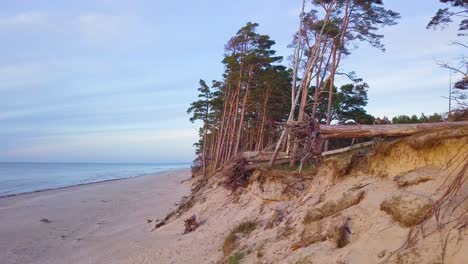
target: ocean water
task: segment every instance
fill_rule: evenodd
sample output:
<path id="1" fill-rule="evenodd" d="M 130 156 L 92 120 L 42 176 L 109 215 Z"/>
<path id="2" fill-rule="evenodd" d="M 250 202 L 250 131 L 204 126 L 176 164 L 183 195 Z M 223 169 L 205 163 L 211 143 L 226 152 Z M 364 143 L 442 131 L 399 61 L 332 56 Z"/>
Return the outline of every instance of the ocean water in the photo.
<path id="1" fill-rule="evenodd" d="M 190 167 L 190 163 L 155 164 L 115 163 L 47 163 L 25 162 L 0 162 L 0 197 L 49 189 L 52 189 L 89 183 L 99 182 L 108 180 L 128 178 L 140 176 L 177 169 Z"/>

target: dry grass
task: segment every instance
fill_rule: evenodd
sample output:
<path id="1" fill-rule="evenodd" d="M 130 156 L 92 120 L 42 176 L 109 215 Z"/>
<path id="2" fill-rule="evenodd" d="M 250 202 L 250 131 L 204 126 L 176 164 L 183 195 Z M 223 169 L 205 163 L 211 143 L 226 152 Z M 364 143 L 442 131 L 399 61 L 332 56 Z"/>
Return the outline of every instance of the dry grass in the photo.
<path id="1" fill-rule="evenodd" d="M 246 235 L 247 235 L 254 231 L 256 228 L 258 224 L 257 222 L 253 221 L 246 221 L 239 224 L 239 225 L 234 228 L 232 232 L 235 233 L 240 233 Z"/>
<path id="2" fill-rule="evenodd" d="M 225 240 L 223 244 L 223 251 L 224 255 L 227 255 L 235 249 L 237 245 L 238 235 L 248 235 L 256 229 L 258 225 L 258 223 L 254 221 L 245 221 L 236 226 L 225 239 Z"/>
<path id="3" fill-rule="evenodd" d="M 275 211 L 269 222 L 267 223 L 265 228 L 268 229 L 269 229 L 273 228 L 277 226 L 284 220 L 285 216 L 284 212 L 282 211 Z"/>
<path id="4" fill-rule="evenodd" d="M 292 245 L 292 251 L 302 247 L 306 247 L 312 244 L 325 241 L 329 239 L 334 242 L 337 248 L 342 248 L 350 243 L 352 233 L 350 229 L 350 224 L 351 218 L 347 217 L 340 216 L 329 220 L 324 220 L 312 222 L 305 226 L 300 236 L 300 241 Z"/>
<path id="5" fill-rule="evenodd" d="M 258 247 L 256 256 L 260 259 L 264 257 L 264 244 L 263 244 L 259 247 Z"/>
<path id="6" fill-rule="evenodd" d="M 242 258 L 244 257 L 244 253 L 242 252 L 236 252 L 236 253 L 232 255 L 227 258 L 227 264 L 239 264 Z"/>
<path id="7" fill-rule="evenodd" d="M 306 214 L 303 220 L 303 224 L 306 225 L 310 224 L 310 223 L 314 222 L 315 218 L 316 218 L 313 213 L 313 211 L 309 210 Z"/>
<path id="8" fill-rule="evenodd" d="M 419 200 L 410 199 L 407 197 L 403 197 L 399 195 L 391 198 L 382 202 L 380 206 L 381 210 L 386 212 L 391 215 L 394 220 L 400 223 L 404 226 L 409 227 L 414 226 L 418 224 L 423 221 L 425 217 L 432 207 L 432 203 L 430 201 L 421 199 Z"/>
<path id="9" fill-rule="evenodd" d="M 334 228 L 332 236 L 338 248 L 342 248 L 349 244 L 350 240 L 351 230 L 350 232 L 349 222 L 347 221 L 346 220 L 343 224 Z"/>
<path id="10" fill-rule="evenodd" d="M 346 193 L 339 199 L 335 201 L 332 200 L 325 203 L 321 206 L 308 211 L 302 222 L 306 225 L 311 223 L 333 215 L 348 208 L 357 204 L 361 202 L 365 195 L 365 191 L 360 191 L 358 192 L 350 192 Z"/>
<path id="11" fill-rule="evenodd" d="M 295 233 L 295 229 L 289 225 L 284 225 L 286 226 L 277 229 L 276 238 L 279 240 L 285 239 L 289 237 L 293 234 Z"/>
<path id="12" fill-rule="evenodd" d="M 237 236 L 235 233 L 230 233 L 225 239 L 223 245 L 223 251 L 224 255 L 226 255 L 230 253 L 230 252 L 236 248 Z"/>
<path id="13" fill-rule="evenodd" d="M 313 262 L 308 258 L 310 257 L 305 257 L 301 259 L 298 260 L 298 262 L 297 260 L 295 264 L 313 264 Z"/>
<path id="14" fill-rule="evenodd" d="M 418 178 L 409 180 L 403 179 L 400 178 L 395 180 L 398 186 L 398 187 L 402 188 L 405 187 L 415 185 L 426 182 L 431 180 L 432 178 L 423 176 L 423 177 Z"/>
<path id="15" fill-rule="evenodd" d="M 443 141 L 450 139 L 456 139 L 466 137 L 468 134 L 468 128 L 459 128 L 455 129 L 448 129 L 434 130 L 421 133 L 388 142 L 385 142 L 379 145 L 375 150 L 375 154 L 380 155 L 386 156 L 395 148 L 399 145 L 407 145 L 416 150 L 426 149 L 430 149 L 441 143 Z"/>

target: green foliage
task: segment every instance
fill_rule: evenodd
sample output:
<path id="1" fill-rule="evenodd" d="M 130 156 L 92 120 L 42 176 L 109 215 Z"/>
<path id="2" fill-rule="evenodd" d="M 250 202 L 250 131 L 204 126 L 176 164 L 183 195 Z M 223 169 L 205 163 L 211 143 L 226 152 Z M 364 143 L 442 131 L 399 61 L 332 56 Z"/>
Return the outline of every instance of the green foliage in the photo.
<path id="1" fill-rule="evenodd" d="M 282 57 L 272 57 L 277 52 L 270 48 L 276 43 L 267 35 L 259 35 L 256 31 L 258 24 L 249 22 L 243 27 L 237 31 L 236 35 L 229 40 L 225 47 L 225 57 L 223 61 L 227 68 L 227 74 L 233 71 L 241 71 L 241 66 L 252 65 L 257 68 L 269 65 L 271 63 L 281 61 Z"/>
<path id="2" fill-rule="evenodd" d="M 237 237 L 235 233 L 231 232 L 225 239 L 223 245 L 223 253 L 226 255 L 230 253 L 231 251 L 235 249 L 237 240 Z"/>
<path id="3" fill-rule="evenodd" d="M 257 222 L 253 221 L 245 221 L 236 226 L 225 239 L 224 243 L 223 244 L 223 251 L 225 255 L 229 254 L 231 251 L 235 249 L 237 243 L 238 235 L 238 234 L 247 235 L 248 235 L 255 230 L 258 224 Z"/>
<path id="4" fill-rule="evenodd" d="M 451 6 L 451 8 L 442 8 L 437 11 L 428 24 L 426 28 L 435 28 L 439 27 L 443 28 L 453 21 L 452 18 L 455 16 L 460 15 L 465 16 L 460 22 L 458 31 L 460 31 L 459 35 L 466 35 L 462 32 L 468 30 L 468 18 L 466 18 L 466 14 L 468 13 L 468 2 L 465 0 L 440 0 L 441 3 L 447 4 Z"/>
<path id="5" fill-rule="evenodd" d="M 410 116 L 406 115 L 400 115 L 393 118 L 392 121 L 393 124 L 401 124 L 420 123 L 427 123 L 442 122 L 443 120 L 442 116 L 436 113 L 433 114 L 428 117 L 423 113 L 419 118 L 415 115 Z"/>
<path id="6" fill-rule="evenodd" d="M 383 8 L 383 1 L 367 0 L 353 0 L 355 1 L 350 1 L 351 7 L 354 11 L 350 14 L 350 21 L 349 30 L 346 37 L 348 42 L 362 41 L 367 42 L 371 45 L 382 50 L 385 50 L 382 43 L 383 35 L 376 33 L 379 27 L 390 26 L 397 24 L 396 22 L 400 17 L 399 13 Z M 342 0 L 340 4 L 344 5 Z"/>
<path id="7" fill-rule="evenodd" d="M 212 108 L 212 101 L 214 97 L 214 94 L 208 86 L 204 80 L 200 80 L 199 83 L 200 87 L 198 88 L 199 94 L 198 96 L 199 100 L 191 103 L 190 107 L 188 108 L 187 113 L 192 115 L 189 120 L 194 123 L 196 120 L 200 120 L 206 123 L 210 117 L 210 111 Z"/>
<path id="8" fill-rule="evenodd" d="M 236 253 L 232 255 L 229 258 L 228 256 L 227 263 L 230 264 L 239 264 L 241 260 L 244 256 L 244 253 L 242 252 L 236 252 Z"/>
<path id="9" fill-rule="evenodd" d="M 363 82 L 358 82 L 354 84 L 348 84 L 341 86 L 338 91 L 335 86 L 334 90 L 332 110 L 332 120 L 336 121 L 341 124 L 350 123 L 348 122 L 363 124 L 372 124 L 374 120 L 372 116 L 368 114 L 364 108 L 367 104 L 368 99 L 367 94 L 368 85 Z M 319 98 L 318 106 L 316 116 L 317 120 L 321 123 L 325 123 L 326 119 L 327 105 L 327 101 L 325 100 L 328 95 L 327 93 L 323 93 Z M 315 86 L 310 91 L 310 96 L 312 99 L 315 92 Z"/>
<path id="10" fill-rule="evenodd" d="M 395 25 L 400 16 L 397 12 L 383 8 L 383 1 L 355 0 L 349 1 L 348 11 L 349 11 L 349 21 L 342 44 L 340 36 L 343 31 L 343 23 L 346 6 L 346 1 L 336 1 L 336 6 L 328 21 L 326 21 L 318 16 L 324 12 L 325 7 L 330 5 L 333 1 L 329 0 L 313 0 L 312 3 L 314 7 L 321 10 L 313 9 L 309 12 L 305 14 L 303 23 L 306 31 L 307 38 L 314 40 L 316 35 L 323 30 L 324 35 L 329 38 L 332 38 L 336 45 L 341 48 L 344 54 L 349 54 L 350 50 L 355 48 L 359 42 L 367 42 L 372 46 L 384 50 L 384 47 L 382 43 L 383 35 L 376 33 L 380 27 Z"/>
<path id="11" fill-rule="evenodd" d="M 367 94 L 368 85 L 364 82 L 359 82 L 355 84 L 350 84 L 344 85 L 340 88 L 340 92 L 336 95 L 337 99 L 337 107 L 336 112 L 337 118 L 340 123 L 346 123 L 346 121 L 351 120 L 359 124 L 373 124 L 374 119 L 371 115 L 367 114 L 364 108 L 367 104 L 368 99 Z"/>
<path id="12" fill-rule="evenodd" d="M 246 143 L 250 143 L 249 149 L 262 149 L 273 140 L 271 134 L 276 132 L 276 124 L 285 120 L 289 112 L 290 104 L 291 70 L 283 66 L 274 64 L 281 61 L 283 57 L 275 56 L 276 51 L 271 48 L 275 42 L 267 35 L 257 33 L 258 24 L 249 22 L 230 38 L 225 47 L 225 56 L 223 60 L 225 70 L 222 81 L 213 81 L 210 88 L 204 81 L 200 80 L 198 100 L 192 103 L 188 111 L 192 122 L 201 121 L 203 125 L 199 132 L 199 141 L 193 145 L 196 147 L 196 154 L 200 155 L 205 147 L 206 153 L 206 160 L 208 164 L 216 158 L 217 147 L 222 146 L 219 152 L 223 154 L 223 159 L 228 159 L 233 152 L 237 138 L 232 134 L 239 135 L 240 148 L 245 148 Z M 241 112 L 243 116 L 241 124 Z M 222 135 L 222 139 L 217 136 Z"/>
<path id="13" fill-rule="evenodd" d="M 212 91 L 209 87 L 204 80 L 199 80 L 199 86 L 198 91 L 200 92 L 198 96 L 199 100 L 192 102 L 190 106 L 187 111 L 188 114 L 192 114 L 189 120 L 192 122 L 198 121 L 202 121 L 203 125 L 199 132 L 200 136 L 199 142 L 193 143 L 196 148 L 196 154 L 200 154 L 203 144 L 205 143 L 203 135 L 210 129 L 210 124 L 212 124 L 215 114 L 213 110 L 214 103 L 216 103 L 216 99 L 217 93 Z"/>

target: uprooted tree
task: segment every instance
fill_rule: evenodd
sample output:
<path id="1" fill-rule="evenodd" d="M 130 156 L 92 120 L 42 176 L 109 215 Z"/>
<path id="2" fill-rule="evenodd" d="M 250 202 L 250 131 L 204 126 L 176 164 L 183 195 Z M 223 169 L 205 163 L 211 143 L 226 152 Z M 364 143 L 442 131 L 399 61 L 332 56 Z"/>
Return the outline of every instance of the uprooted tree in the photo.
<path id="1" fill-rule="evenodd" d="M 381 26 L 393 25 L 398 17 L 398 13 L 385 9 L 381 1 L 333 0 L 313 0 L 310 10 L 306 10 L 306 1 L 303 1 L 303 10 L 300 15 L 300 28 L 294 38 L 295 55 L 293 70 L 277 64 L 283 59 L 272 49 L 275 42 L 268 36 L 257 32 L 258 24 L 249 22 L 236 33 L 225 45 L 225 55 L 223 62 L 225 69 L 222 80 L 213 82 L 211 87 L 200 81 L 200 99 L 192 104 L 189 113 L 193 114 L 191 120 L 201 122 L 200 141 L 196 143 L 198 158 L 197 166 L 204 172 L 216 170 L 240 152 L 249 151 L 272 150 L 296 153 L 307 147 L 301 147 L 299 139 L 290 134 L 286 143 L 286 121 L 303 121 L 321 115 L 323 123 L 330 124 L 332 120 L 343 119 L 347 116 L 353 119 L 360 117 L 371 120 L 363 108 L 367 99 L 365 93 L 367 86 L 362 80 L 352 78 L 355 83 L 336 89 L 334 79 L 339 73 L 339 66 L 343 57 L 350 54 L 351 48 L 357 47 L 358 41 L 366 41 L 378 48 L 383 49 L 381 42 L 383 36 L 376 33 Z"/>
<path id="2" fill-rule="evenodd" d="M 332 120 L 332 110 L 335 78 L 343 57 L 350 54 L 351 47 L 356 48 L 360 41 L 365 41 L 377 48 L 385 50 L 381 41 L 384 36 L 376 33 L 380 27 L 394 25 L 399 17 L 398 13 L 384 8 L 382 1 L 333 0 L 316 0 L 312 2 L 314 8 L 305 15 L 294 43 L 300 46 L 302 52 L 296 55 L 304 58 L 301 65 L 302 78 L 296 92 L 294 92 L 289 115 L 286 124 L 296 120 L 301 123 L 305 121 L 307 105 L 312 101 L 312 109 L 309 115 L 312 120 L 316 120 L 317 110 L 324 93 L 327 107 L 325 124 L 330 125 Z M 280 137 L 276 145 L 274 154 L 271 159 L 270 164 L 272 166 L 288 132 L 288 126 L 284 126 Z M 292 153 L 298 152 L 299 144 L 295 138 L 289 137 L 292 141 Z M 315 82 L 313 100 L 308 96 L 311 84 Z M 309 149 L 308 144 L 301 144 L 303 150 Z M 296 108 L 298 108 L 297 115 L 296 119 Z M 324 148 L 327 149 L 327 142 Z"/>
<path id="3" fill-rule="evenodd" d="M 193 103 L 187 112 L 192 114 L 191 121 L 201 122 L 200 139 L 196 144 L 198 156 L 194 165 L 196 170 L 202 171 L 204 175 L 215 172 L 221 168 L 237 170 L 239 166 L 229 166 L 235 163 L 242 163 L 243 169 L 248 170 L 257 166 L 272 166 L 279 156 L 279 162 L 295 164 L 322 154 L 329 147 L 335 149 L 355 142 L 354 138 L 367 138 L 377 136 L 404 136 L 428 128 L 441 126 L 436 124 L 425 124 L 421 126 L 359 126 L 359 124 L 380 124 L 389 123 L 373 117 L 365 112 L 368 85 L 353 73 L 344 73 L 339 69 L 343 58 L 350 55 L 360 42 L 366 42 L 379 49 L 384 50 L 382 43 L 383 35 L 377 34 L 379 27 L 395 25 L 400 14 L 384 8 L 381 0 L 313 0 L 311 9 L 307 10 L 303 0 L 303 10 L 300 15 L 300 27 L 294 37 L 292 45 L 295 49 L 292 70 L 278 64 L 283 60 L 273 49 L 274 42 L 269 36 L 258 33 L 258 24 L 249 22 L 236 33 L 226 44 L 223 62 L 225 70 L 221 80 L 212 82 L 211 88 L 204 81 L 200 81 L 199 100 Z M 337 87 L 334 82 L 338 75 L 348 76 L 352 83 Z M 430 123 L 432 119 L 421 115 L 421 119 L 411 117 L 407 123 Z M 255 158 L 244 158 L 245 153 L 254 153 Z M 332 126 L 331 122 L 347 126 Z"/>

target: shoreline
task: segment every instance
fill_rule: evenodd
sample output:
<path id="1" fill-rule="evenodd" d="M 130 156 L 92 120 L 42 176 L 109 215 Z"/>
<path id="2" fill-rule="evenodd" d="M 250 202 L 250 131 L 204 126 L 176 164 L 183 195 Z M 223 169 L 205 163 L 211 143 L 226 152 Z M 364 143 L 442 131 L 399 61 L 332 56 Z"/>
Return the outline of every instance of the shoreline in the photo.
<path id="1" fill-rule="evenodd" d="M 50 191 L 60 190 L 65 189 L 90 185 L 96 184 L 105 183 L 116 181 L 126 180 L 143 177 L 149 177 L 158 175 L 170 172 L 175 172 L 188 170 L 191 168 L 177 168 L 175 169 L 165 170 L 157 172 L 138 175 L 128 177 L 111 179 L 107 179 L 98 181 L 88 182 L 70 185 L 65 186 L 48 188 L 39 190 L 23 192 L 19 193 L 10 194 L 2 195 L 0 193 L 0 199 L 19 196 L 24 195 L 40 193 Z"/>
<path id="2" fill-rule="evenodd" d="M 102 263 L 114 263 L 119 264 L 136 263 L 155 263 L 152 252 L 160 245 L 168 245 L 174 242 L 177 235 L 161 236 L 150 230 L 154 227 L 154 222 L 148 224 L 147 220 L 163 219 L 168 213 L 176 208 L 182 197 L 190 194 L 189 185 L 181 183 L 190 177 L 190 169 L 176 169 L 142 176 L 91 183 L 6 197 L 0 198 L 0 257 L 3 264 L 17 264 L 24 263 L 39 264 L 46 263 L 50 264 L 73 263 L 81 264 Z"/>

